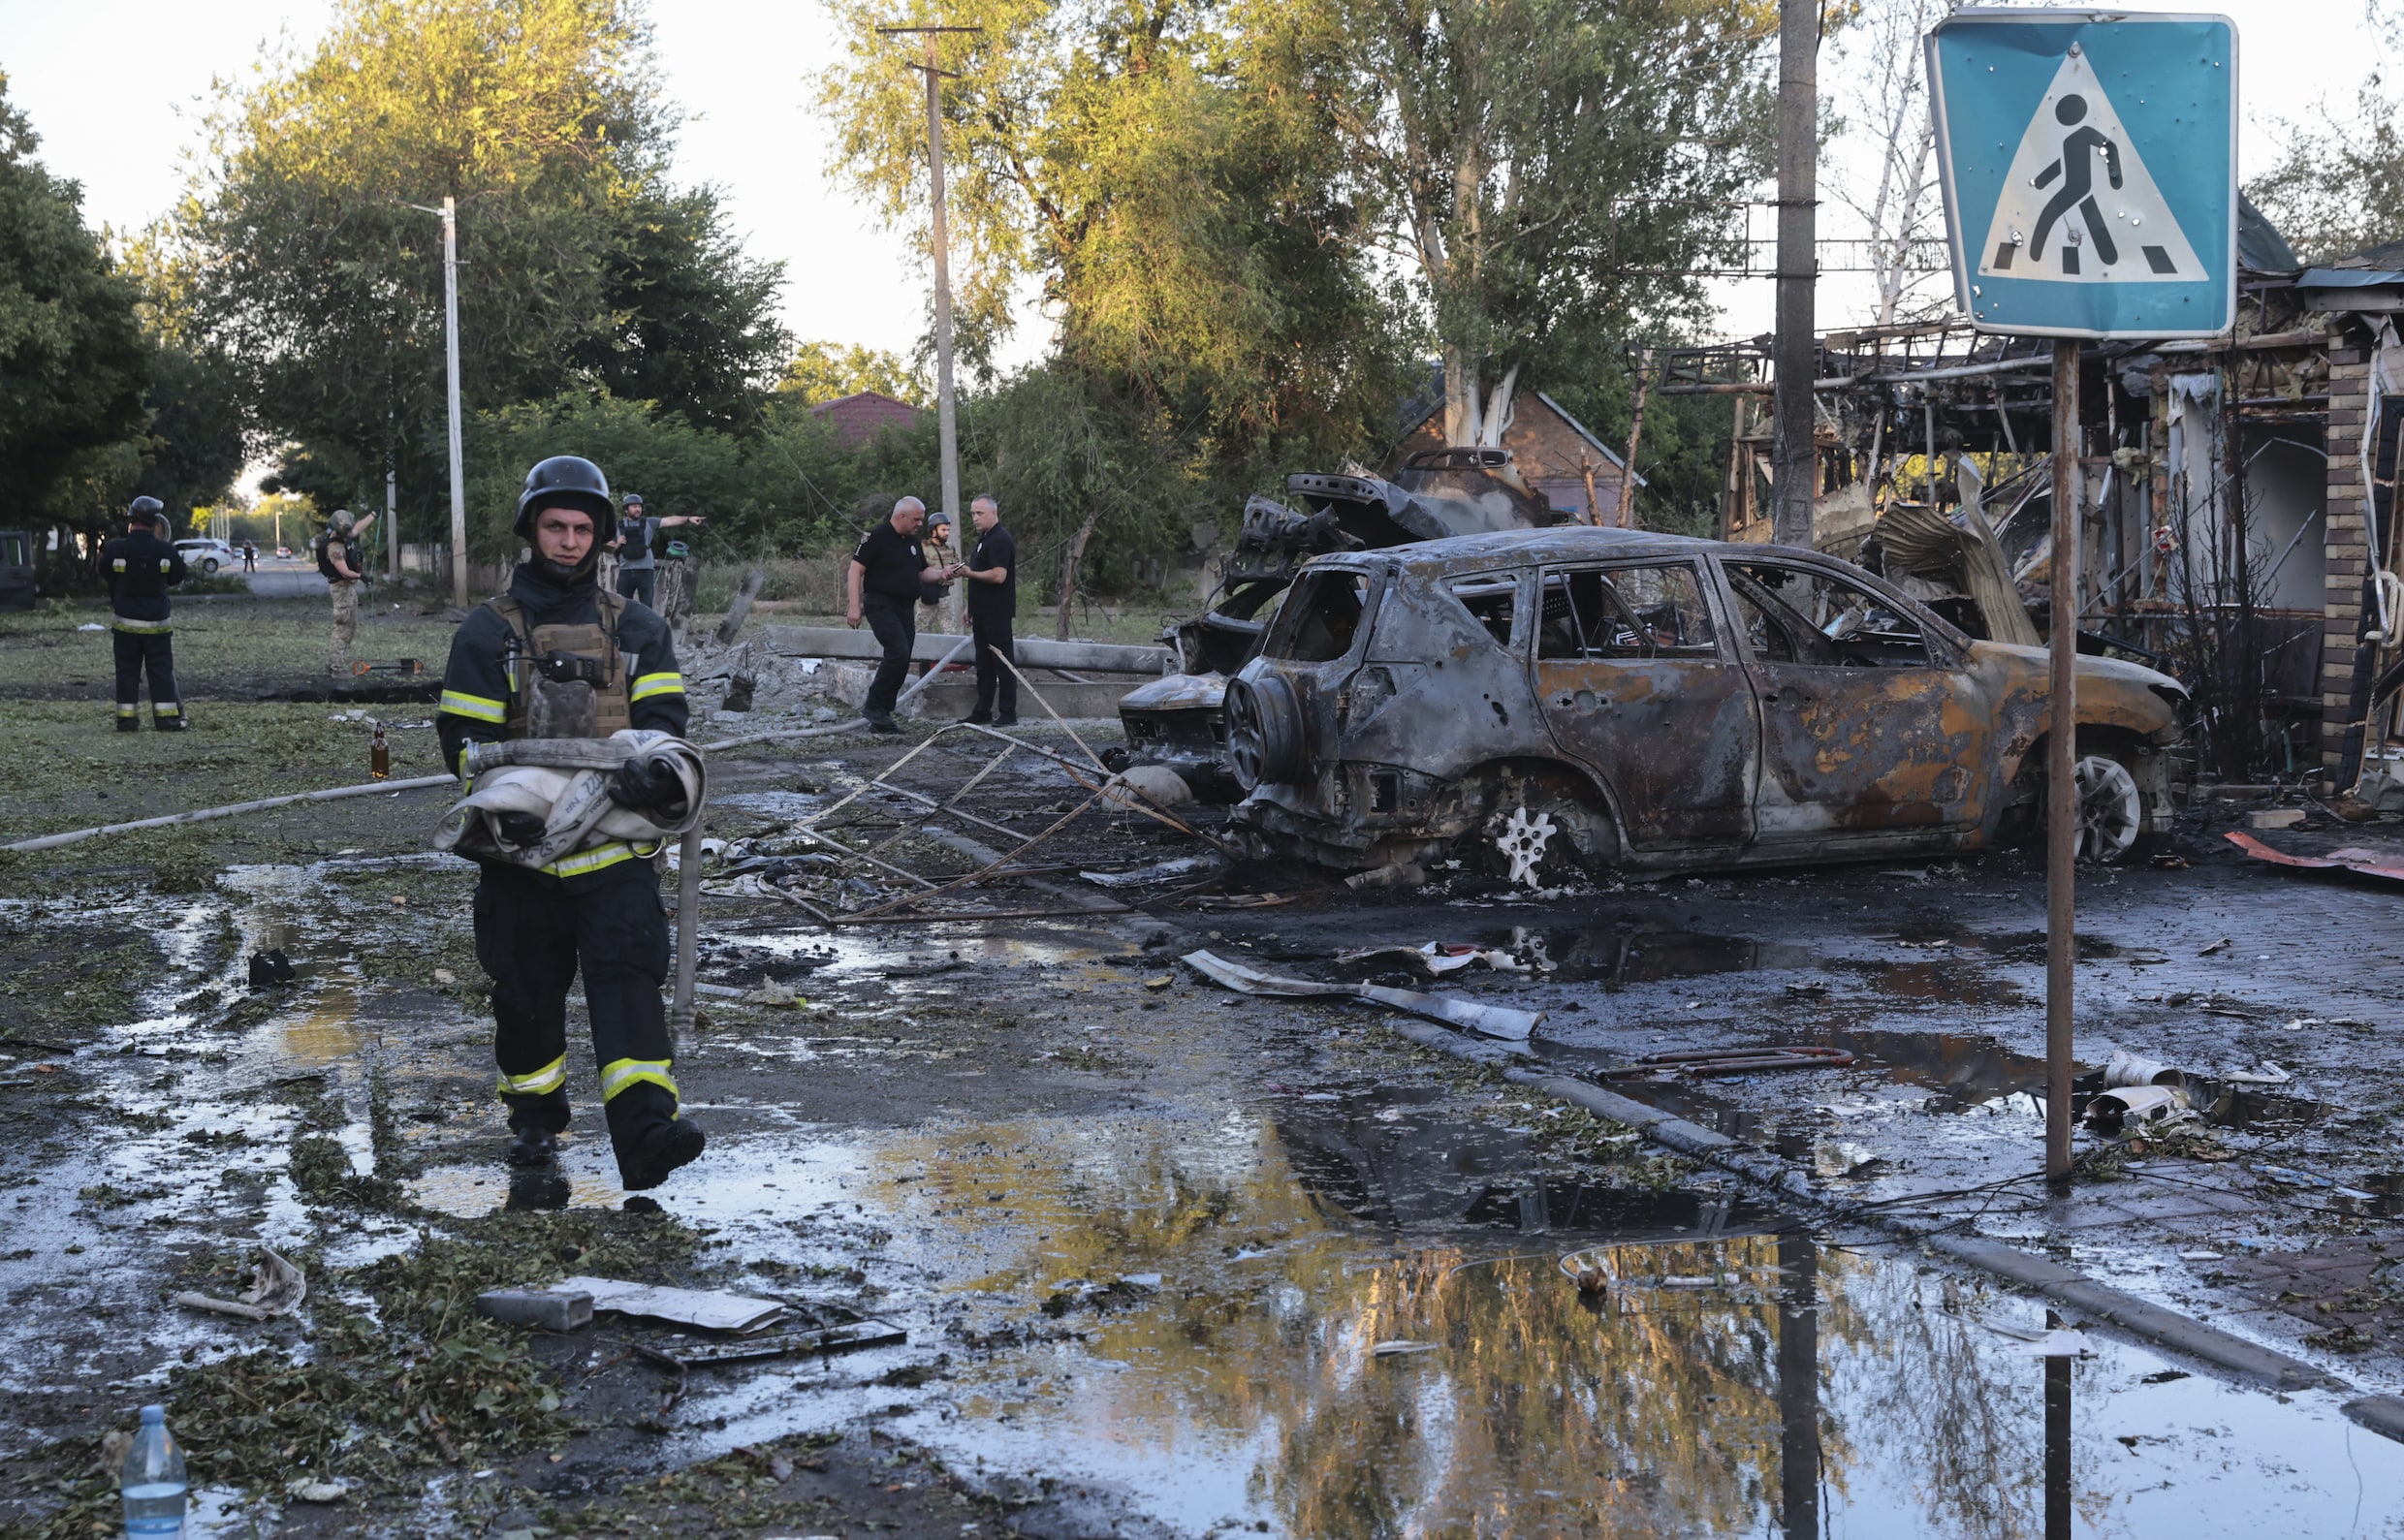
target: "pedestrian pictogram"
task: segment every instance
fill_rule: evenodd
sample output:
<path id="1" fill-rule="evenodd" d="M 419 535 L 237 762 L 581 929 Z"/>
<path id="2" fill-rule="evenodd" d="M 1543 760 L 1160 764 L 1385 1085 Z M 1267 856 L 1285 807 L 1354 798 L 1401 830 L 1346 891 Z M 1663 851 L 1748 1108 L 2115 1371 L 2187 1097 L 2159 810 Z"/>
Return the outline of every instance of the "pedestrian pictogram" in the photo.
<path id="1" fill-rule="evenodd" d="M 2016 9 L 1955 11 L 1927 39 L 1934 112 L 1959 305 L 1979 330 L 2030 335 L 2163 338 L 2218 334 L 2232 324 L 2235 289 L 2235 31 L 2224 17 Z"/>
<path id="2" fill-rule="evenodd" d="M 2079 45 L 2073 44 L 2060 65 L 2040 108 L 2022 136 L 1987 230 L 1979 274 L 2087 283 L 2122 280 L 2204 279 L 2207 275 Z"/>

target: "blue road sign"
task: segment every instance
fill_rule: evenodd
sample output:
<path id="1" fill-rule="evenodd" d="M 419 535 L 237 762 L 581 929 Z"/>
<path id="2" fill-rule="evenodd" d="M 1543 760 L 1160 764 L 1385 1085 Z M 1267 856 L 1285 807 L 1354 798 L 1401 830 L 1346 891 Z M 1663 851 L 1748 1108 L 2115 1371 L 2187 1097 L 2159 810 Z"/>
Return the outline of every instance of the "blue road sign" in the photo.
<path id="1" fill-rule="evenodd" d="M 1926 42 L 1937 141 L 1958 305 L 1981 331 L 2091 338 L 2208 336 L 2230 330 L 2235 317 L 2237 31 L 2227 17 L 2117 12 L 1965 10 L 1941 22 Z"/>

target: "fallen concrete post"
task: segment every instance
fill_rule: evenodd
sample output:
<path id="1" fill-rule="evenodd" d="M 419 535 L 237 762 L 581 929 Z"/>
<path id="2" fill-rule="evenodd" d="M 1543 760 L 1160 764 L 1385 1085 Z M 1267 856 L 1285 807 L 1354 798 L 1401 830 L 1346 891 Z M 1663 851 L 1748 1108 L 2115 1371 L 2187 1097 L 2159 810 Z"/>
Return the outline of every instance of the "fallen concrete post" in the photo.
<path id="1" fill-rule="evenodd" d="M 1156 676 L 1165 673 L 1171 659 L 1163 647 L 1021 638 L 1015 644 L 1016 662 L 1023 667 Z M 837 627 L 766 626 L 767 644 L 781 655 L 869 662 L 882 657 L 882 649 L 870 630 Z M 913 661 L 941 664 L 971 639 L 950 634 L 927 632 L 917 634 L 911 654 Z"/>
<path id="2" fill-rule="evenodd" d="M 305 801 L 325 801 L 438 786 L 458 786 L 455 776 L 445 774 L 400 780 L 376 781 L 355 786 L 284 796 L 37 837 L 0 846 L 8 851 L 36 851 L 59 847 L 101 835 L 208 821 Z"/>
<path id="3" fill-rule="evenodd" d="M 1408 1012 L 1522 1046 L 1543 1015 L 1414 990 L 1372 985 L 1298 980 L 1265 974 L 1204 950 L 1185 955 L 1181 959 L 1195 972 L 1223 987 L 1245 994 L 1293 998 L 1329 997 L 1350 998 Z"/>

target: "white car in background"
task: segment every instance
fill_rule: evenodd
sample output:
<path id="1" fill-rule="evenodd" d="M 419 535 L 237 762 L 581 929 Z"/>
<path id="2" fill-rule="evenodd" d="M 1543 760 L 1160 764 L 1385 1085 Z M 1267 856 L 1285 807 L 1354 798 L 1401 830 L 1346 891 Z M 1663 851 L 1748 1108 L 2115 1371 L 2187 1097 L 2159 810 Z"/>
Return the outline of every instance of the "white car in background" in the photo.
<path id="1" fill-rule="evenodd" d="M 239 552 L 226 542 L 210 538 L 191 538 L 174 542 L 175 549 L 183 557 L 189 569 L 202 576 L 213 576 L 222 569 L 239 568 Z"/>

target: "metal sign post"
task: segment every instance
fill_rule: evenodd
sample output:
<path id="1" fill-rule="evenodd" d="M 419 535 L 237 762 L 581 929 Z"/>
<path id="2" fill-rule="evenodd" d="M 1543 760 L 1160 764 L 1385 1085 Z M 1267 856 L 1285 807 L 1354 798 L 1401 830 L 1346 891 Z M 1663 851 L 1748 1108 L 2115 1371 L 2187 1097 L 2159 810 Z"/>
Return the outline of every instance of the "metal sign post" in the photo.
<path id="1" fill-rule="evenodd" d="M 2046 1177 L 2058 1185 L 2070 1179 L 2077 830 L 2075 653 L 2080 610 L 2079 339 L 2216 337 L 2233 327 L 2236 267 L 2236 27 L 2217 16 L 1980 9 L 1953 13 L 1925 41 L 1957 304 L 1979 331 L 2054 337 L 2050 684 L 2046 760 L 2048 887 Z"/>

